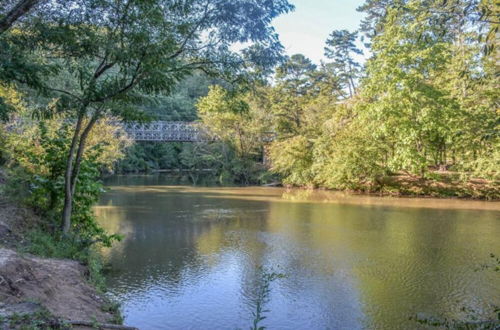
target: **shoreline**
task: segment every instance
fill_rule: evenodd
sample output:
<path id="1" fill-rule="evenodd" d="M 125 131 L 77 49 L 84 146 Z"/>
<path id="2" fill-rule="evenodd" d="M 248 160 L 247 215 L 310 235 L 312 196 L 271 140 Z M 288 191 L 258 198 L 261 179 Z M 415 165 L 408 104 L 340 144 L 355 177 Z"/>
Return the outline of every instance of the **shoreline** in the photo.
<path id="1" fill-rule="evenodd" d="M 45 256 L 52 252 L 40 250 L 39 243 L 32 240 L 48 237 L 43 235 L 42 226 L 43 220 L 30 209 L 0 193 L 0 329 L 28 329 L 41 327 L 59 329 L 94 329 L 98 327 L 105 329 L 116 329 L 131 330 L 135 328 L 122 325 L 123 320 L 119 310 L 119 305 L 106 296 L 102 280 L 102 274 L 100 268 L 75 258 Z M 89 262 L 99 263 L 94 251 L 88 251 L 87 256 Z"/>
<path id="2" fill-rule="evenodd" d="M 300 186 L 290 185 L 280 182 L 247 184 L 223 185 L 207 185 L 210 186 L 233 187 L 280 187 L 288 189 L 294 189 L 324 191 L 347 193 L 355 195 L 361 195 L 383 197 L 412 198 L 436 198 L 445 200 L 449 199 L 487 201 L 500 201 L 500 182 L 493 181 L 489 181 L 482 179 L 471 179 L 466 181 L 440 180 L 415 178 L 410 176 L 395 175 L 383 178 L 383 183 L 378 186 L 368 185 L 359 187 L 361 189 L 338 189 L 319 186 Z M 157 171 L 155 172 L 121 173 L 103 177 L 104 179 L 115 176 L 119 177 L 150 176 L 171 176 L 179 179 L 186 172 L 180 171 Z"/>

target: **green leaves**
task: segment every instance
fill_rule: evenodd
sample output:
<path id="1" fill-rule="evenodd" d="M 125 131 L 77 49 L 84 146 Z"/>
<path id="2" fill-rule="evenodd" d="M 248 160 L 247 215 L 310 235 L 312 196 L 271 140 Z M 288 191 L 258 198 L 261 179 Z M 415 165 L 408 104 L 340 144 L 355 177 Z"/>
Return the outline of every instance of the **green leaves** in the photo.
<path id="1" fill-rule="evenodd" d="M 264 270 L 263 266 L 258 268 L 261 273 L 261 277 L 259 279 L 257 295 L 255 301 L 255 311 L 252 312 L 253 318 L 253 324 L 250 330 L 263 330 L 267 327 L 259 325 L 264 320 L 268 317 L 263 315 L 272 311 L 264 309 L 264 305 L 268 303 L 270 299 L 271 289 L 271 285 L 275 280 L 285 278 L 286 276 L 285 274 Z"/>
<path id="2" fill-rule="evenodd" d="M 12 31 L 0 37 L 0 43 L 5 43 L 7 53 L 1 52 L 0 56 L 9 56 L 9 60 L 0 64 L 0 80 L 21 80 L 20 74 L 31 78 L 30 86 L 42 89 L 56 97 L 70 97 L 77 105 L 70 108 L 79 109 L 90 107 L 113 108 L 113 114 L 127 118 L 131 115 L 129 111 L 120 112 L 118 107 L 112 107 L 118 100 L 123 104 L 127 98 L 123 96 L 134 91 L 149 94 L 170 93 L 177 82 L 198 69 L 213 73 L 236 76 L 244 72 L 243 63 L 260 59 L 259 53 L 266 54 L 268 61 L 259 61 L 258 66 L 272 66 L 279 60 L 282 49 L 270 25 L 271 19 L 294 8 L 285 0 L 259 2 L 246 0 L 230 1 L 214 1 L 198 0 L 190 1 L 156 0 L 147 1 L 135 0 L 124 3 L 107 0 L 93 0 L 78 4 L 51 2 L 24 21 L 19 31 Z M 33 72 L 29 72 L 28 61 L 14 62 L 18 57 L 10 57 L 14 49 L 18 50 L 20 55 L 34 53 L 41 57 L 50 59 L 43 65 L 33 66 Z M 232 52 L 229 47 L 236 42 L 249 42 L 252 56 Z M 41 72 L 56 79 L 39 80 L 37 73 Z M 58 70 L 45 70 L 54 65 Z"/>
<path id="3" fill-rule="evenodd" d="M 47 121 L 39 121 L 38 125 L 28 121 L 19 123 L 23 129 L 6 132 L 6 150 L 9 157 L 8 162 L 9 167 L 17 172 L 18 190 L 26 186 L 27 194 L 24 200 L 39 212 L 53 228 L 59 227 L 59 213 L 62 209 L 64 198 L 64 175 L 67 159 L 67 154 L 71 140 L 70 132 L 74 129 L 70 122 L 58 119 Z M 108 236 L 97 224 L 92 209 L 103 191 L 103 187 L 99 180 L 100 170 L 107 166 L 120 156 L 120 149 L 125 145 L 116 134 L 116 129 L 99 122 L 94 133 L 90 135 L 88 143 L 89 147 L 82 162 L 74 199 L 74 211 L 72 216 L 74 238 L 80 241 L 79 246 L 87 246 L 97 241 L 107 244 L 118 237 L 112 235 Z"/>
<path id="4" fill-rule="evenodd" d="M 329 36 L 326 42 L 325 53 L 325 57 L 333 61 L 331 64 L 335 69 L 338 76 L 342 78 L 343 87 L 348 89 L 351 97 L 355 94 L 356 88 L 355 84 L 360 75 L 360 65 L 354 58 L 355 55 L 362 55 L 362 51 L 356 47 L 355 42 L 357 38 L 357 32 L 350 33 L 348 30 L 334 30 Z"/>
<path id="5" fill-rule="evenodd" d="M 463 177 L 477 176 L 494 180 L 498 178 L 498 149 L 499 144 L 497 103 L 498 97 L 498 77 L 493 74 L 494 61 L 481 53 L 485 40 L 475 38 L 481 31 L 468 28 L 477 24 L 473 15 L 476 4 L 459 0 L 442 4 L 441 0 L 434 2 L 421 1 L 369 0 L 362 7 L 369 15 L 362 28 L 370 34 L 372 56 L 367 62 L 365 76 L 360 82 L 359 94 L 339 104 L 335 94 L 316 93 L 314 69 L 309 69 L 305 60 L 298 56 L 282 68 L 299 74 L 285 76 L 281 71 L 277 84 L 260 95 L 269 102 L 274 126 L 279 139 L 270 146 L 272 170 L 280 174 L 284 183 L 305 186 L 318 186 L 337 189 L 381 190 L 387 175 L 401 174 L 424 177 L 437 168 L 460 172 Z M 341 89 L 355 86 L 346 80 L 352 77 L 349 66 L 357 68 L 351 61 L 358 52 L 355 47 L 356 34 L 345 31 L 334 31 L 327 42 L 326 54 L 334 61 L 329 66 Z M 329 79 L 334 87 L 335 79 Z"/>

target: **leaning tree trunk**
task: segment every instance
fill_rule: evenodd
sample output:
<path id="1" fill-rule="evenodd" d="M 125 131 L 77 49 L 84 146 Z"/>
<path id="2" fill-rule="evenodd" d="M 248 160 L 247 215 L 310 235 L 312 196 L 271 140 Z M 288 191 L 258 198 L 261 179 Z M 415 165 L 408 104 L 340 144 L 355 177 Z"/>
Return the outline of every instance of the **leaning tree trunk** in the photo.
<path id="1" fill-rule="evenodd" d="M 71 218 L 73 207 L 73 200 L 76 188 L 77 180 L 79 174 L 87 139 L 87 138 L 98 118 L 98 112 L 91 119 L 80 135 L 83 119 L 79 117 L 75 130 L 69 154 L 65 177 L 65 199 L 62 217 L 63 230 L 63 234 L 66 235 L 69 233 L 71 226 Z M 78 149 L 77 146 L 77 141 L 78 143 Z M 76 153 L 76 159 L 75 156 L 75 151 Z"/>
<path id="2" fill-rule="evenodd" d="M 62 215 L 62 224 L 63 234 L 68 234 L 70 229 L 71 223 L 72 203 L 73 199 L 72 188 L 72 182 L 73 166 L 75 154 L 82 124 L 83 120 L 83 115 L 79 115 L 77 121 L 74 134 L 72 140 L 66 165 L 65 173 L 64 196 L 64 203 Z"/>

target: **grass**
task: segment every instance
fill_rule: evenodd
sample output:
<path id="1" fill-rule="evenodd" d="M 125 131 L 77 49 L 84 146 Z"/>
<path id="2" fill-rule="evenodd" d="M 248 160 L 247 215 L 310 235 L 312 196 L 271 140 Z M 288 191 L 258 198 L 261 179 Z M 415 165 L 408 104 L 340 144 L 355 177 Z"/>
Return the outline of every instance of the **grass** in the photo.
<path id="1" fill-rule="evenodd" d="M 71 329 L 71 326 L 65 323 L 50 313 L 47 309 L 42 307 L 36 312 L 27 314 L 15 313 L 8 317 L 0 317 L 0 328 L 9 329 L 31 330 L 46 329 Z"/>
<path id="2" fill-rule="evenodd" d="M 102 311 L 111 313 L 114 316 L 113 323 L 118 324 L 123 324 L 124 320 L 120 310 L 120 304 L 116 302 L 108 301 L 108 302 L 104 304 L 101 308 Z"/>

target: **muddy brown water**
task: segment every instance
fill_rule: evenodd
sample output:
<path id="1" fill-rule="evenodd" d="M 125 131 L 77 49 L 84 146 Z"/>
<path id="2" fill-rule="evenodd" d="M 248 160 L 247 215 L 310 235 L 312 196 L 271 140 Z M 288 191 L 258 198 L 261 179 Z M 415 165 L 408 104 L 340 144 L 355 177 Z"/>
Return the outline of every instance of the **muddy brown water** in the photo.
<path id="1" fill-rule="evenodd" d="M 111 269 L 108 275 L 109 294 L 121 302 L 126 324 L 145 329 L 249 329 L 252 324 L 254 310 L 263 272 L 277 272 L 286 276 L 271 282 L 264 321 L 260 324 L 270 329 L 414 329 L 420 326 L 408 317 L 415 315 L 454 318 L 465 318 L 463 307 L 472 308 L 479 317 L 488 317 L 492 304 L 500 305 L 500 273 L 489 270 L 476 270 L 483 264 L 491 262 L 490 253 L 500 254 L 500 202 L 490 202 L 435 199 L 412 199 L 358 196 L 333 192 L 254 187 L 237 188 L 176 186 L 163 176 L 139 176 L 135 177 L 115 177 L 107 182 L 109 190 L 103 197 L 96 211 L 100 222 L 108 231 L 122 233 L 126 238 L 102 252 Z"/>

